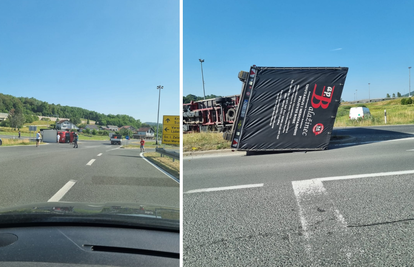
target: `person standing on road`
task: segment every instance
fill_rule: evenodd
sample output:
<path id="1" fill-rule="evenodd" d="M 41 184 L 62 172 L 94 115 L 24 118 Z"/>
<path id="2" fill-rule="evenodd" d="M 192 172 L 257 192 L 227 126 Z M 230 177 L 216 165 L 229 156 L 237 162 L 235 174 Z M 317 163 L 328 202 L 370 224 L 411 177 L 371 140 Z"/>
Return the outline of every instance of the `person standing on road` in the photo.
<path id="1" fill-rule="evenodd" d="M 19 138 L 19 140 L 21 136 L 21 132 L 20 131 L 18 132 Z"/>
<path id="2" fill-rule="evenodd" d="M 58 135 L 57 133 L 57 143 L 59 143 L 60 137 L 59 133 Z"/>
<path id="3" fill-rule="evenodd" d="M 78 142 L 77 144 L 78 140 L 78 136 L 76 132 L 74 134 L 74 139 L 73 140 L 74 144 L 73 148 L 76 148 L 74 147 L 78 148 Z"/>
<path id="4" fill-rule="evenodd" d="M 145 147 L 144 149 L 145 140 L 144 142 L 143 138 L 141 138 L 140 145 L 140 150 L 141 152 L 145 152 Z"/>
<path id="5" fill-rule="evenodd" d="M 40 130 L 36 135 L 36 147 L 38 147 L 40 142 L 41 137 L 40 132 Z"/>

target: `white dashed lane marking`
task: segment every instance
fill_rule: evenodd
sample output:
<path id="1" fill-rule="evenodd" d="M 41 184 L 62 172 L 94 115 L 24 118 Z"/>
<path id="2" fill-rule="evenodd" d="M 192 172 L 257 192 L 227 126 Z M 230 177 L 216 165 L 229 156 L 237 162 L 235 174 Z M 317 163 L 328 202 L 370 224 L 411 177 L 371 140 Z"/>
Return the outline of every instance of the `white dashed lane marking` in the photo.
<path id="1" fill-rule="evenodd" d="M 70 190 L 77 181 L 75 180 L 70 180 L 53 196 L 47 201 L 50 202 L 57 202 L 62 199 L 65 194 Z"/>
<path id="2" fill-rule="evenodd" d="M 87 165 L 91 166 L 95 160 L 96 159 L 92 159 L 85 165 Z"/>

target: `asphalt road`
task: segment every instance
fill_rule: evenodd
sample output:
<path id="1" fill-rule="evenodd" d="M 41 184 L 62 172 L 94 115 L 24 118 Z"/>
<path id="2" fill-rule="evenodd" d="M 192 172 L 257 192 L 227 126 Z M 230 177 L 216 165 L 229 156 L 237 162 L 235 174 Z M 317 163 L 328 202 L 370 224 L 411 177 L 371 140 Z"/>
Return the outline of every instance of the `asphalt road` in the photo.
<path id="1" fill-rule="evenodd" d="M 184 213 L 183 228 L 184 266 L 411 266 L 414 259 L 414 153 L 414 127 L 410 126 L 334 129 L 339 134 L 345 133 L 355 137 L 351 143 L 330 146 L 329 150 L 314 152 L 260 154 L 249 156 L 242 154 L 190 157 L 184 158 L 183 209 Z"/>
<path id="2" fill-rule="evenodd" d="M 104 141 L 79 141 L 79 148 L 75 149 L 69 144 L 60 144 L 54 143 L 38 146 L 0 147 L 0 207 L 5 207 L 51 201 L 61 201 L 95 203 L 104 203 L 119 202 L 166 206 L 179 208 L 179 184 L 143 159 L 137 149 L 124 149 Z M 61 189 L 71 187 L 63 192 L 58 193 Z"/>

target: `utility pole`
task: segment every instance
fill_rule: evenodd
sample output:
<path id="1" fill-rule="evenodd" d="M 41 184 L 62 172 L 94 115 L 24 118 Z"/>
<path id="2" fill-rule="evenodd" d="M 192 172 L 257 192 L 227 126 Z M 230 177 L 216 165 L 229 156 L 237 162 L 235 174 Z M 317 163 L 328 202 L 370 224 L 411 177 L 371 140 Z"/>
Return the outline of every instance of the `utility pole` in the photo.
<path id="1" fill-rule="evenodd" d="M 157 118 L 157 132 L 156 141 L 156 145 L 158 145 L 158 138 L 159 122 L 159 115 L 160 101 L 160 97 L 161 89 L 163 89 L 163 86 L 159 85 L 158 87 L 157 85 L 157 88 L 159 91 L 158 109 Z"/>
<path id="2" fill-rule="evenodd" d="M 410 71 L 411 67 L 408 67 L 409 71 L 409 97 L 411 97 L 410 92 L 411 92 L 410 87 Z"/>
<path id="3" fill-rule="evenodd" d="M 368 83 L 369 87 L 369 103 L 370 101 L 370 83 Z"/>
<path id="4" fill-rule="evenodd" d="M 201 68 L 202 78 L 203 88 L 204 100 L 206 99 L 205 94 L 205 87 L 204 83 L 203 70 L 202 64 L 204 61 L 204 59 L 199 59 L 199 60 L 201 64 Z"/>

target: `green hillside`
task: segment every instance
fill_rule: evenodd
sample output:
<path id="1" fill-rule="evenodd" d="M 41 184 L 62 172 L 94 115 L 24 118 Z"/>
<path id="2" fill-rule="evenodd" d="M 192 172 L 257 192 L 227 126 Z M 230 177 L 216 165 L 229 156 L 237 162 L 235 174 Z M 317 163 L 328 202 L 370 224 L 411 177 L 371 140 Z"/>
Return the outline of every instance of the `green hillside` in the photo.
<path id="1" fill-rule="evenodd" d="M 334 127 L 355 126 L 364 126 L 385 125 L 384 114 L 384 110 L 388 111 L 387 112 L 387 125 L 396 124 L 414 124 L 414 104 L 401 104 L 403 98 L 397 98 L 395 99 L 378 102 L 361 104 L 350 104 L 345 102 L 341 104 L 337 112 L 337 116 Z M 369 108 L 372 116 L 368 118 L 360 120 L 349 120 L 349 111 L 351 107 L 361 107 L 361 106 Z M 404 98 L 406 100 L 409 98 Z"/>
<path id="2" fill-rule="evenodd" d="M 15 97 L 10 95 L 0 94 L 0 113 L 8 113 L 12 111 L 23 115 L 23 123 L 31 123 L 40 119 L 36 116 L 47 116 L 63 118 L 68 118 L 77 124 L 81 124 L 81 118 L 85 120 L 96 121 L 98 125 L 115 125 L 119 127 L 121 126 L 128 125 L 137 128 L 141 127 L 141 121 L 130 116 L 126 115 L 116 115 L 100 113 L 77 107 L 63 106 L 59 104 L 52 104 L 32 98 L 22 97 Z M 0 126 L 13 126 L 6 120 L 0 124 Z"/>

